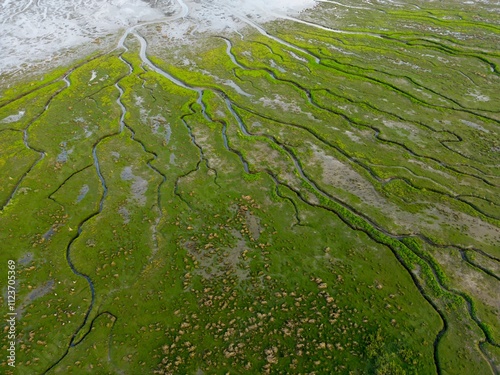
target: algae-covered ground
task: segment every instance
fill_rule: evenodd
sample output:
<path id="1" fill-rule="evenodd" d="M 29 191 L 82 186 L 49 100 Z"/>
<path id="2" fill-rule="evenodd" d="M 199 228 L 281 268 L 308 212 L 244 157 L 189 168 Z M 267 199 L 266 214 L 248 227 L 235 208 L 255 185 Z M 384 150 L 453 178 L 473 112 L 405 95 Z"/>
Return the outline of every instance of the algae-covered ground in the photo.
<path id="1" fill-rule="evenodd" d="M 500 89 L 500 8 L 492 3 L 426 2 L 339 2 L 326 0 L 304 13 L 261 24 L 241 15 L 246 27 L 234 32 L 196 33 L 195 26 L 181 40 L 172 37 L 166 24 L 157 22 L 126 30 L 118 48 L 94 54 L 70 65 L 23 79 L 4 76 L 0 100 L 0 264 L 7 286 L 7 260 L 15 260 L 17 269 L 17 348 L 15 369 L 2 354 L 0 372 L 8 374 L 499 374 L 500 370 Z M 7 314 L 7 287 L 1 295 L 3 310 Z M 2 353 L 7 353 L 8 338 L 2 335 Z"/>

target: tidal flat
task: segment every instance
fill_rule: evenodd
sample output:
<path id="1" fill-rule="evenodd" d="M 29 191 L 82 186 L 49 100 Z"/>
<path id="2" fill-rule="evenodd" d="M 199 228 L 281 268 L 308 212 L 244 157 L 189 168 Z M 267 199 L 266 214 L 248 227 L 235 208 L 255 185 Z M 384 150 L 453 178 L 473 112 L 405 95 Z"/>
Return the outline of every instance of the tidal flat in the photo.
<path id="1" fill-rule="evenodd" d="M 500 374 L 500 80 L 500 5 L 490 2 L 322 1 L 297 12 L 299 1 L 291 1 L 293 12 L 278 1 L 240 7 L 210 2 L 132 2 L 148 19 L 134 19 L 122 29 L 105 29 L 91 49 L 71 47 L 54 60 L 0 72 L 0 265 L 6 276 L 8 260 L 16 261 L 17 297 L 16 369 L 8 366 L 6 355 L 0 359 L 0 373 L 14 374 Z M 1 307 L 7 313 L 7 289 L 2 281 Z M 8 350 L 7 335 L 2 335 L 2 349 Z"/>

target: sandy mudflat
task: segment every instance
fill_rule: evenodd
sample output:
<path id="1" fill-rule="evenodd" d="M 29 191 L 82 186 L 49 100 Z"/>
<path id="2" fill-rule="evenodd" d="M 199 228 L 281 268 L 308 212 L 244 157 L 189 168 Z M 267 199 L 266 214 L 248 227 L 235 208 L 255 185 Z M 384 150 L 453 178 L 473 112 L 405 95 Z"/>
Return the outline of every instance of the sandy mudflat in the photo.
<path id="1" fill-rule="evenodd" d="M 177 0 L 85 0 L 73 1 L 57 0 L 37 1 L 31 0 L 17 1 L 7 0 L 0 4 L 0 73 L 10 72 L 30 67 L 31 64 L 42 62 L 50 67 L 52 60 L 63 55 L 75 47 L 89 44 L 98 38 L 112 35 L 122 29 L 138 24 L 157 20 L 170 25 L 173 37 L 182 37 L 184 32 L 193 30 L 194 24 L 200 33 L 206 29 L 225 30 L 234 30 L 244 25 L 238 17 L 242 16 L 263 21 L 276 17 L 276 13 L 289 14 L 314 6 L 316 2 L 312 0 L 279 0 L 263 1 L 242 0 L 238 1 L 224 0 L 187 1 Z M 174 20 L 176 14 L 183 17 Z"/>

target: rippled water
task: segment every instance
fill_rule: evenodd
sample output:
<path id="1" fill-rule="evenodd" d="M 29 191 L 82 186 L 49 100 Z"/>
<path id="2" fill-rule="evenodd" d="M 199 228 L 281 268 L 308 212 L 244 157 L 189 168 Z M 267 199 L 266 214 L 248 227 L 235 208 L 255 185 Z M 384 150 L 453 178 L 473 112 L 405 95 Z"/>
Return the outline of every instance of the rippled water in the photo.
<path id="1" fill-rule="evenodd" d="M 10 71 L 29 66 L 32 62 L 49 62 L 69 49 L 85 44 L 96 42 L 96 38 L 115 34 L 118 30 L 144 22 L 156 20 L 172 24 L 172 33 L 174 37 L 182 37 L 184 32 L 193 31 L 193 25 L 199 31 L 206 29 L 227 30 L 235 30 L 242 26 L 238 17 L 243 16 L 262 21 L 275 17 L 276 13 L 289 14 L 315 5 L 315 0 L 137 0 L 4 0 L 0 6 L 0 72 Z"/>

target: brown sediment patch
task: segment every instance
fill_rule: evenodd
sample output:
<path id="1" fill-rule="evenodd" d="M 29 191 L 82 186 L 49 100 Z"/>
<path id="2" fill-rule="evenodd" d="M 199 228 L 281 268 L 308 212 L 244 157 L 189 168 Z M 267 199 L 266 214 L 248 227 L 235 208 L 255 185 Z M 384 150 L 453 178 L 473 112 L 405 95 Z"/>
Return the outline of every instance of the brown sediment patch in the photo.
<path id="1" fill-rule="evenodd" d="M 260 226 L 260 218 L 254 215 L 249 211 L 245 211 L 245 218 L 249 233 L 253 239 L 258 240 L 260 236 L 261 227 Z"/>
<path id="2" fill-rule="evenodd" d="M 490 277 L 478 270 L 471 267 L 461 259 L 460 255 L 457 250 L 453 252 L 441 250 L 434 254 L 439 263 L 446 267 L 447 273 L 452 279 L 456 280 L 459 287 L 469 294 L 500 311 L 500 301 L 498 298 L 498 281 Z"/>
<path id="3" fill-rule="evenodd" d="M 371 206 L 392 217 L 396 218 L 400 221 L 405 222 L 412 221 L 412 216 L 403 211 L 395 204 L 389 201 L 377 191 L 370 182 L 349 165 L 326 153 L 315 145 L 311 143 L 311 148 L 313 152 L 312 164 L 319 165 L 322 171 L 321 180 L 324 184 L 336 189 L 340 189 L 360 199 L 362 203 Z"/>
<path id="4" fill-rule="evenodd" d="M 461 212 L 455 210 L 442 204 L 435 204 L 434 207 L 430 208 L 425 211 L 425 217 L 433 217 L 437 218 L 434 225 L 428 226 L 422 221 L 420 225 L 438 230 L 445 224 L 460 227 L 457 231 L 461 232 L 471 238 L 488 245 L 494 245 L 500 243 L 500 228 L 486 222 L 477 217 Z"/>
<path id="5" fill-rule="evenodd" d="M 215 277 L 221 277 L 229 272 L 234 274 L 240 281 L 247 279 L 249 275 L 249 272 L 244 265 L 247 261 L 242 257 L 247 247 L 246 242 L 241 233 L 234 228 L 229 231 L 236 240 L 236 244 L 231 247 L 220 248 L 210 243 L 202 245 L 194 241 L 188 241 L 183 245 L 197 265 L 192 273 L 201 276 L 205 279 L 212 279 Z M 208 238 L 215 238 L 216 234 L 210 234 Z"/>

